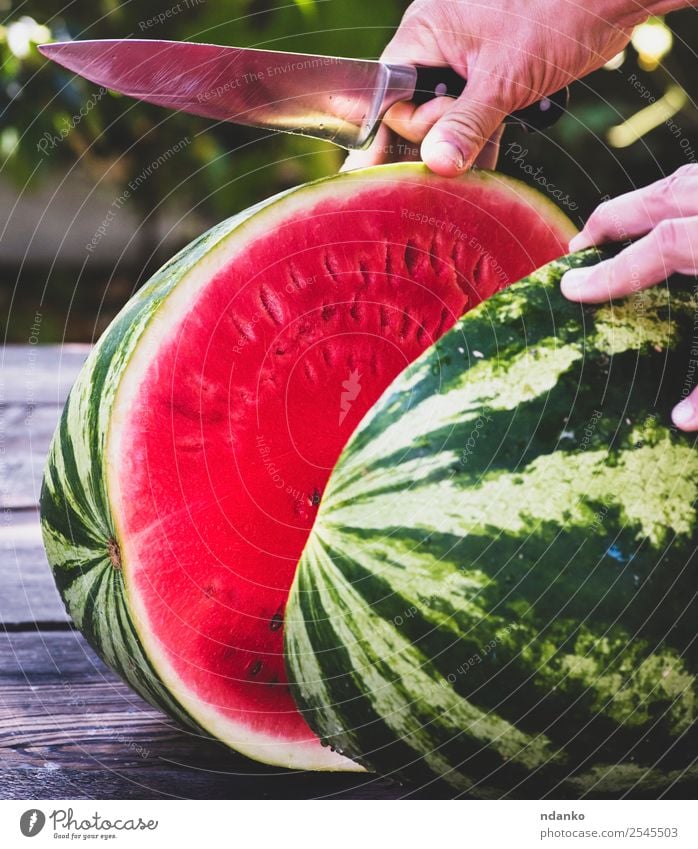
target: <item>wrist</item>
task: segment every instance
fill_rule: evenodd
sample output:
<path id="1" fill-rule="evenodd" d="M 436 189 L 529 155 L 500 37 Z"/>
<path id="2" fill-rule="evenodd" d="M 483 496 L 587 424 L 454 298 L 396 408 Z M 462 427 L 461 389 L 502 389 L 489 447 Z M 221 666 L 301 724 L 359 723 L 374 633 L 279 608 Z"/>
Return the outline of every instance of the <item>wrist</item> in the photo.
<path id="1" fill-rule="evenodd" d="M 625 26 L 634 26 L 645 21 L 651 16 L 662 15 L 681 9 L 698 6 L 698 0 L 610 0 L 606 5 L 605 12 L 610 23 Z"/>
<path id="2" fill-rule="evenodd" d="M 650 15 L 661 15 L 681 9 L 698 6 L 698 0 L 653 0 L 653 2 L 644 3 Z"/>

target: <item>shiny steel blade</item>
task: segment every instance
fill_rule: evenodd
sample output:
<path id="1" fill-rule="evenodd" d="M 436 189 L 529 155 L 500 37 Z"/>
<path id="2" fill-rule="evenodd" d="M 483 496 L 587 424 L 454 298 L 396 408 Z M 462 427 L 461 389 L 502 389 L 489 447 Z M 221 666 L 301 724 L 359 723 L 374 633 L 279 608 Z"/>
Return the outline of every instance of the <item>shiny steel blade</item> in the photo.
<path id="1" fill-rule="evenodd" d="M 371 138 L 384 111 L 397 100 L 410 98 L 414 90 L 414 80 L 409 71 L 370 61 L 183 42 L 124 39 L 53 43 L 40 46 L 40 51 L 49 58 L 99 85 L 154 104 L 214 119 L 322 138 L 347 148 L 364 147 Z"/>

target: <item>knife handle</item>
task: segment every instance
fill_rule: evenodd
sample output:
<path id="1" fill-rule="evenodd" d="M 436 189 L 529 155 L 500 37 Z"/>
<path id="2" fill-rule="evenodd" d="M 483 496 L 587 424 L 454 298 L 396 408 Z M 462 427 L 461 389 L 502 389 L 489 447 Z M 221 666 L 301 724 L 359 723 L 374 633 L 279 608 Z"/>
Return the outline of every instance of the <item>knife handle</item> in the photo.
<path id="1" fill-rule="evenodd" d="M 438 96 L 447 96 L 457 98 L 464 90 L 466 82 L 456 71 L 448 67 L 438 67 L 416 66 L 417 75 L 414 94 L 412 98 L 413 103 L 420 105 Z M 546 129 L 554 124 L 566 110 L 569 98 L 569 88 L 565 88 L 527 107 L 513 113 L 504 119 L 504 123 L 521 125 L 530 132 Z"/>

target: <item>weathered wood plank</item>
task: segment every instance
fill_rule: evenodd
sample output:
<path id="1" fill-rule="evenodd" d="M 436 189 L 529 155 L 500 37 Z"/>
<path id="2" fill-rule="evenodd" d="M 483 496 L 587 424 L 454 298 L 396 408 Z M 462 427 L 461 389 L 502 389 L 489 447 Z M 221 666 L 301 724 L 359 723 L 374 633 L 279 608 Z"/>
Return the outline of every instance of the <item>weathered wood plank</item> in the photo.
<path id="1" fill-rule="evenodd" d="M 0 353 L 0 405 L 13 404 L 23 405 L 54 404 L 63 404 L 72 385 L 92 346 L 74 344 L 46 345 L 6 345 Z"/>
<path id="2" fill-rule="evenodd" d="M 2 588 L 0 595 L 0 625 L 15 625 L 34 622 L 68 622 L 68 616 L 53 581 L 42 543 L 37 510 L 5 512 L 0 517 L 0 584 Z"/>
<path id="3" fill-rule="evenodd" d="M 372 776 L 300 773 L 278 770 L 247 761 L 210 739 L 180 729 L 158 711 L 147 705 L 103 665 L 77 632 L 42 632 L 5 634 L 0 639 L 0 797 L 11 798 L 156 798 L 170 796 L 189 798 L 329 797 L 393 798 L 401 794 L 399 786 Z"/>
<path id="4" fill-rule="evenodd" d="M 3 450 L 0 466 L 0 508 L 25 509 L 37 506 L 39 498 L 42 476 L 49 445 L 62 409 L 58 404 L 44 404 L 34 407 L 11 404 L 0 407 L 0 432 Z"/>
<path id="5" fill-rule="evenodd" d="M 16 770 L 0 768 L 0 799 L 186 799 L 391 799 L 400 798 L 404 792 L 397 786 L 375 778 L 363 778 L 323 773 L 314 774 L 284 773 L 273 777 L 248 774 L 232 775 L 193 769 L 154 769 L 145 774 L 139 770 L 108 769 L 98 772 L 58 767 L 54 764 L 47 764 L 45 768 Z"/>
<path id="6" fill-rule="evenodd" d="M 81 683 L 91 683 L 97 680 L 109 680 L 120 686 L 118 678 L 111 673 L 92 650 L 81 635 L 77 632 L 28 630 L 24 633 L 0 634 L 0 685 L 4 688 L 18 684 L 35 685 L 60 682 L 66 686 Z M 127 693 L 132 691 L 124 686 Z"/>

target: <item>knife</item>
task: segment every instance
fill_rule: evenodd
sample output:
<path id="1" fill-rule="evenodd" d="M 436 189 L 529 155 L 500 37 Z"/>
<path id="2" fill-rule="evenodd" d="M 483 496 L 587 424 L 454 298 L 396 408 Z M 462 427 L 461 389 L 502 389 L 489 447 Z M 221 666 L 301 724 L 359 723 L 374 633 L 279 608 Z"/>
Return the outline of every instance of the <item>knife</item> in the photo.
<path id="1" fill-rule="evenodd" d="M 350 150 L 369 146 L 387 109 L 402 100 L 420 104 L 438 96 L 458 97 L 467 82 L 450 68 L 401 65 L 373 61 L 195 43 L 157 40 L 124 39 L 116 40 L 86 40 L 40 44 L 40 53 L 98 85 L 157 105 L 213 119 L 325 139 Z M 532 131 L 550 127 L 566 109 L 569 91 L 565 89 L 507 117 L 504 121 L 521 125 Z"/>

